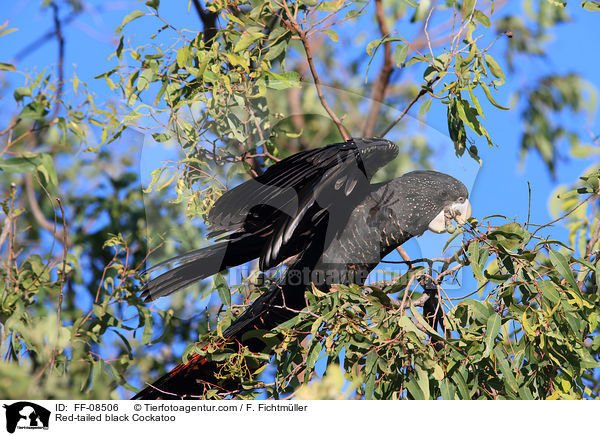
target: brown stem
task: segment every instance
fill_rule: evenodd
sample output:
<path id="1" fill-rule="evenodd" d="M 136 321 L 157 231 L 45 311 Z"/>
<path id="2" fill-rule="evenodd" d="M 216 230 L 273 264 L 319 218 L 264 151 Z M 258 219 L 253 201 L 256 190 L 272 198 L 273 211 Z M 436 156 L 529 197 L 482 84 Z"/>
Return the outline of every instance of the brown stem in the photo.
<path id="1" fill-rule="evenodd" d="M 392 52 L 391 43 L 388 41 L 384 43 L 384 59 L 383 64 L 373 87 L 372 97 L 372 101 L 363 132 L 363 136 L 368 137 L 372 136 L 374 131 L 376 122 L 380 112 L 381 104 L 384 98 L 394 67 L 392 59 Z M 385 22 L 385 15 L 382 3 L 382 0 L 375 0 L 376 15 L 380 32 L 383 38 L 387 37 L 389 31 Z"/>
<path id="2" fill-rule="evenodd" d="M 218 13 L 204 10 L 199 0 L 192 0 L 196 10 L 203 24 L 203 40 L 208 48 L 210 47 L 215 36 L 216 36 L 218 29 L 216 23 Z"/>
<path id="3" fill-rule="evenodd" d="M 335 124 L 344 140 L 349 140 L 350 136 L 335 113 L 332 110 L 326 100 L 321 87 L 321 82 L 315 67 L 312 54 L 307 35 L 295 20 L 287 4 L 284 1 L 283 6 L 289 19 L 284 22 L 292 30 L 297 34 L 302 43 L 305 50 L 307 62 L 311 71 L 318 96 L 323 107 Z"/>
<path id="4" fill-rule="evenodd" d="M 586 246 L 585 259 L 589 261 L 590 258 L 592 254 L 592 250 L 594 246 L 600 237 L 600 219 L 598 219 L 598 221 L 594 227 L 590 240 Z"/>
<path id="5" fill-rule="evenodd" d="M 386 136 L 393 127 L 399 122 L 400 122 L 410 109 L 421 97 L 427 93 L 431 86 L 435 84 L 440 78 L 439 74 L 425 84 L 417 94 L 408 104 L 399 116 L 385 129 L 377 136 L 382 138 Z"/>
<path id="6" fill-rule="evenodd" d="M 61 275 L 59 291 L 59 295 L 57 307 L 57 314 L 58 326 L 60 329 L 61 323 L 61 319 L 62 305 L 64 293 L 63 289 L 65 284 L 66 276 L 66 266 L 68 250 L 67 234 L 66 229 L 67 229 L 66 220 L 64 209 L 61 200 L 58 198 L 56 198 L 60 208 L 63 222 L 63 254 Z M 55 347 L 52 353 L 50 364 L 50 373 L 52 373 L 54 366 L 57 353 L 58 355 L 58 351 Z M 57 331 L 57 342 L 58 340 L 58 329 Z"/>
<path id="7" fill-rule="evenodd" d="M 56 117 L 60 108 L 60 99 L 63 93 L 64 79 L 64 53 L 65 41 L 63 36 L 61 22 L 59 18 L 59 13 L 58 6 L 53 3 L 51 4 L 53 11 L 53 16 L 55 28 L 55 33 L 58 44 L 58 62 L 57 66 L 58 74 L 58 80 L 55 101 L 53 111 L 48 119 L 51 120 Z"/>
<path id="8" fill-rule="evenodd" d="M 65 232 L 65 229 L 61 230 L 55 230 L 54 226 L 45 217 L 39 205 L 33 185 L 33 180 L 31 174 L 25 174 L 25 182 L 28 201 L 32 214 L 39 226 L 54 234 L 56 238 L 67 242 L 68 246 L 70 243 L 68 237 Z"/>

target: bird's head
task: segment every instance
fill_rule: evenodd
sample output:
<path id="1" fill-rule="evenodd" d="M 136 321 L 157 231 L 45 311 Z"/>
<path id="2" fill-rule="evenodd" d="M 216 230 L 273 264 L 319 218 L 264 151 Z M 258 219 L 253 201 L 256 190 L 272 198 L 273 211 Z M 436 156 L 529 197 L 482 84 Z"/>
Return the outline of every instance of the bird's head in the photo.
<path id="1" fill-rule="evenodd" d="M 462 182 L 446 174 L 433 171 L 415 171 L 406 174 L 398 179 L 400 184 L 401 198 L 397 198 L 399 203 L 403 203 L 401 209 L 405 215 L 402 219 L 412 235 L 419 235 L 428 230 L 438 233 L 446 231 L 452 231 L 452 220 L 456 220 L 459 224 L 463 224 L 471 215 L 471 207 L 468 197 L 468 191 Z"/>

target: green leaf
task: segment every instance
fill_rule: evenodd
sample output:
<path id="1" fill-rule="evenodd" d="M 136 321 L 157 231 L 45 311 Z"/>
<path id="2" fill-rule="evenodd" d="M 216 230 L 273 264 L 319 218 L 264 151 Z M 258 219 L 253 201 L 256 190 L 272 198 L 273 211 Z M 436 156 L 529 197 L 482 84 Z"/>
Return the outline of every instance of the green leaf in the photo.
<path id="1" fill-rule="evenodd" d="M 523 228 L 517 223 L 510 223 L 501 226 L 488 234 L 488 239 L 495 245 L 500 245 L 507 250 L 511 251 L 524 244 L 527 244 L 531 237 L 528 231 Z"/>
<path id="2" fill-rule="evenodd" d="M 414 56 L 405 63 L 404 67 L 406 67 L 410 66 L 419 62 L 427 62 L 427 58 L 424 58 L 426 57 L 419 55 L 415 55 L 417 56 Z"/>
<path id="3" fill-rule="evenodd" d="M 489 302 L 483 302 L 471 299 L 467 299 L 463 301 L 458 305 L 464 305 L 470 308 L 475 318 L 479 321 L 486 324 L 488 320 L 495 312 L 492 306 Z"/>
<path id="4" fill-rule="evenodd" d="M 246 49 L 255 42 L 260 39 L 264 38 L 266 35 L 260 32 L 249 33 L 245 32 L 242 35 L 235 45 L 233 50 L 235 54 L 236 53 L 242 51 Z"/>
<path id="5" fill-rule="evenodd" d="M 570 267 L 566 257 L 557 251 L 549 248 L 549 257 L 552 264 L 556 269 L 561 276 L 567 281 L 571 288 L 579 295 L 579 289 L 572 271 Z"/>
<path id="6" fill-rule="evenodd" d="M 406 387 L 408 391 L 412 396 L 415 400 L 426 400 L 425 395 L 422 390 L 418 382 L 414 373 L 411 373 L 410 379 L 406 385 Z"/>
<path id="7" fill-rule="evenodd" d="M 549 3 L 554 6 L 564 8 L 566 5 L 567 4 L 566 1 L 560 0 L 548 0 L 548 4 Z"/>
<path id="8" fill-rule="evenodd" d="M 144 309 L 143 312 L 144 327 L 142 335 L 142 343 L 145 345 L 150 344 L 153 332 L 153 324 L 152 313 L 148 309 Z"/>
<path id="9" fill-rule="evenodd" d="M 482 12 L 478 10 L 477 9 L 474 13 L 474 18 L 477 19 L 480 23 L 486 27 L 490 27 L 491 23 L 489 18 Z"/>
<path id="10" fill-rule="evenodd" d="M 329 37 L 332 41 L 337 42 L 338 42 L 339 38 L 337 33 L 333 30 L 331 29 L 326 29 L 322 31 L 322 32 Z"/>
<path id="11" fill-rule="evenodd" d="M 479 84 L 482 88 L 483 89 L 486 96 L 490 102 L 492 104 L 496 107 L 502 110 L 509 110 L 509 108 L 504 107 L 499 104 L 494 100 L 488 87 L 484 82 L 480 81 Z"/>
<path id="12" fill-rule="evenodd" d="M 432 103 L 432 99 L 427 99 L 429 100 L 425 100 L 420 107 L 419 111 L 419 115 L 423 116 L 423 115 L 427 113 L 431 107 Z"/>
<path id="13" fill-rule="evenodd" d="M 152 136 L 155 141 L 160 142 L 164 142 L 168 141 L 171 137 L 169 134 L 163 133 L 153 133 Z"/>
<path id="14" fill-rule="evenodd" d="M 455 400 L 456 390 L 454 386 L 450 381 L 449 379 L 445 378 L 440 381 L 439 385 L 441 393 L 442 399 L 447 400 Z"/>
<path id="15" fill-rule="evenodd" d="M 190 50 L 190 47 L 186 45 L 178 49 L 176 58 L 177 62 L 177 63 L 181 68 L 185 68 L 188 62 Z"/>
<path id="16" fill-rule="evenodd" d="M 442 336 L 435 330 L 433 328 L 425 319 L 421 313 L 416 309 L 412 303 L 410 305 L 411 312 L 416 319 L 423 328 L 432 336 L 437 338 L 444 341 L 444 337 Z"/>
<path id="17" fill-rule="evenodd" d="M 139 76 L 138 80 L 136 84 L 137 91 L 141 91 L 148 88 L 154 76 L 154 74 L 151 69 L 146 69 L 142 71 L 142 72 Z"/>
<path id="18" fill-rule="evenodd" d="M 600 11 L 600 2 L 594 1 L 583 1 L 580 6 L 589 11 Z"/>
<path id="19" fill-rule="evenodd" d="M 595 274 L 596 278 L 596 287 L 599 291 L 600 289 L 600 262 L 598 262 L 597 261 Z"/>
<path id="20" fill-rule="evenodd" d="M 374 386 L 376 378 L 376 373 L 372 373 L 367 376 L 367 378 L 365 384 L 365 400 L 369 400 L 373 399 L 374 390 Z"/>
<path id="21" fill-rule="evenodd" d="M 480 250 L 478 241 L 472 241 L 469 245 L 468 252 L 471 263 L 471 268 L 474 274 L 475 278 L 479 281 L 484 280 L 483 272 L 479 265 Z"/>
<path id="22" fill-rule="evenodd" d="M 48 112 L 47 108 L 42 102 L 38 101 L 33 101 L 24 107 L 17 117 L 20 119 L 26 119 L 38 121 L 43 121 Z"/>
<path id="23" fill-rule="evenodd" d="M 267 83 L 267 87 L 273 89 L 277 90 L 281 90 L 290 88 L 295 87 L 300 87 L 299 78 L 299 74 L 296 72 L 289 72 L 278 74 L 267 71 L 265 72 L 269 79 Z"/>
<path id="24" fill-rule="evenodd" d="M 400 0 L 401 2 L 407 5 L 412 8 L 418 8 L 419 6 L 419 5 L 416 1 L 412 0 Z"/>
<path id="25" fill-rule="evenodd" d="M 51 155 L 47 153 L 43 153 L 40 155 L 41 159 L 40 165 L 38 165 L 37 169 L 44 177 L 46 183 L 54 187 L 58 186 L 58 180 L 55 168 L 53 159 Z"/>
<path id="26" fill-rule="evenodd" d="M 430 400 L 430 391 L 429 376 L 426 370 L 425 370 L 419 365 L 415 365 L 415 369 L 417 380 L 419 386 L 419 390 L 422 392 L 424 400 Z"/>
<path id="27" fill-rule="evenodd" d="M 542 280 L 537 283 L 541 289 L 543 296 L 553 303 L 558 303 L 560 300 L 560 295 L 555 285 L 552 281 L 548 280 Z"/>
<path id="28" fill-rule="evenodd" d="M 332 1 L 324 1 L 318 4 L 317 10 L 330 12 L 332 11 L 336 11 L 340 9 L 344 2 L 344 0 L 336 0 Z"/>
<path id="29" fill-rule="evenodd" d="M 231 293 L 227 282 L 220 273 L 214 276 L 214 284 L 217 290 L 220 299 L 223 304 L 227 306 L 231 306 Z"/>
<path id="30" fill-rule="evenodd" d="M 9 173 L 26 173 L 31 172 L 36 170 L 41 163 L 41 155 L 31 155 L 6 159 L 0 159 L 0 170 Z"/>
<path id="31" fill-rule="evenodd" d="M 30 88 L 28 87 L 19 87 L 17 88 L 16 88 L 13 94 L 16 101 L 21 101 L 25 96 L 30 97 L 32 96 L 32 92 Z"/>
<path id="32" fill-rule="evenodd" d="M 401 67 L 405 60 L 407 56 L 408 50 L 408 45 L 404 44 L 397 44 L 395 48 L 394 55 L 394 60 L 399 68 L 400 67 Z"/>
<path id="33" fill-rule="evenodd" d="M 369 56 L 373 56 L 376 50 L 382 42 L 382 39 L 377 39 L 372 41 L 367 45 L 366 50 L 366 51 Z"/>
<path id="34" fill-rule="evenodd" d="M 492 56 L 485 54 L 485 61 L 492 74 L 497 78 L 501 78 L 501 82 L 496 84 L 500 85 L 504 83 L 505 77 L 503 72 L 500 66 L 499 65 Z"/>
<path id="35" fill-rule="evenodd" d="M 146 5 L 147 6 L 152 8 L 156 10 L 158 9 L 160 2 L 160 0 L 150 0 L 145 3 Z"/>
<path id="36" fill-rule="evenodd" d="M 320 354 L 322 350 L 322 343 L 318 340 L 314 339 L 308 354 L 306 363 L 305 382 L 307 382 Z"/>
<path id="37" fill-rule="evenodd" d="M 0 26 L 0 37 L 9 34 L 18 30 L 17 28 L 4 29 L 8 24 L 8 20 L 4 25 Z"/>
<path id="38" fill-rule="evenodd" d="M 16 71 L 16 68 L 12 64 L 0 62 L 0 71 Z"/>
<path id="39" fill-rule="evenodd" d="M 506 359 L 505 355 L 501 348 L 500 344 L 494 348 L 494 353 L 497 359 L 497 363 L 502 373 L 504 383 L 508 390 L 517 393 L 518 391 L 518 383 L 515 377 L 511 367 L 509 363 Z"/>
<path id="40" fill-rule="evenodd" d="M 471 399 L 470 396 L 468 388 L 464 379 L 464 378 L 460 372 L 456 371 L 454 375 L 453 374 L 452 379 L 455 383 L 457 388 L 458 388 L 460 396 L 460 399 L 466 400 Z"/>
<path id="41" fill-rule="evenodd" d="M 501 318 L 496 312 L 488 318 L 486 332 L 485 343 L 486 347 L 483 356 L 488 357 L 492 350 L 497 336 L 500 330 L 502 323 Z"/>
<path id="42" fill-rule="evenodd" d="M 121 24 L 121 25 L 116 28 L 115 33 L 119 33 L 123 31 L 124 26 L 131 22 L 132 21 L 142 16 L 147 15 L 143 12 L 138 10 L 134 10 L 136 11 L 133 11 L 124 18 Z"/>

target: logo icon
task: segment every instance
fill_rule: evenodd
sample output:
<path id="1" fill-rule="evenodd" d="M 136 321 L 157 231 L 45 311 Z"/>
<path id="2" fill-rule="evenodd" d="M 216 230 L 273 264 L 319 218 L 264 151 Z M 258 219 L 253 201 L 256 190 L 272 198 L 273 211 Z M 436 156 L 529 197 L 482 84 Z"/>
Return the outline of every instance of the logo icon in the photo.
<path id="1" fill-rule="evenodd" d="M 50 414 L 51 412 L 43 407 L 31 402 L 23 401 L 8 405 L 4 405 L 6 417 L 6 428 L 9 433 L 14 433 L 16 429 L 48 429 Z"/>

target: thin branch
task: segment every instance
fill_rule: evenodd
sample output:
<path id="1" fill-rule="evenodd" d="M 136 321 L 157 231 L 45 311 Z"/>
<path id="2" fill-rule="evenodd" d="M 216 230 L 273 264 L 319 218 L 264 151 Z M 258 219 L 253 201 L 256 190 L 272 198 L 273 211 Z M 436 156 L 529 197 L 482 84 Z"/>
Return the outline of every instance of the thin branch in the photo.
<path id="1" fill-rule="evenodd" d="M 32 214 L 39 226 L 54 234 L 57 239 L 66 240 L 68 245 L 70 245 L 68 237 L 65 233 L 65 229 L 61 230 L 55 230 L 54 226 L 45 217 L 39 205 L 33 185 L 33 180 L 31 174 L 25 174 L 25 182 L 28 201 Z"/>
<path id="2" fill-rule="evenodd" d="M 203 24 L 203 40 L 208 48 L 211 46 L 215 36 L 216 36 L 218 29 L 216 22 L 218 15 L 218 13 L 210 11 L 206 11 L 202 6 L 199 0 L 192 0 L 199 17 Z"/>
<path id="3" fill-rule="evenodd" d="M 436 76 L 426 83 L 412 100 L 408 104 L 399 116 L 385 129 L 377 136 L 382 138 L 386 136 L 393 127 L 401 121 L 408 112 L 413 105 L 424 95 L 429 92 L 428 91 L 440 78 L 439 73 Z"/>
<path id="4" fill-rule="evenodd" d="M 368 137 L 372 136 L 374 131 L 376 122 L 380 112 L 382 102 L 385 96 L 386 92 L 394 66 L 392 58 L 392 49 L 390 40 L 384 43 L 384 60 L 380 71 L 373 87 L 372 97 L 372 101 L 363 132 L 363 136 Z M 375 0 L 376 15 L 380 31 L 382 38 L 386 38 L 390 33 L 385 22 L 385 15 L 382 0 Z"/>
<path id="5" fill-rule="evenodd" d="M 586 250 L 584 258 L 589 261 L 590 257 L 591 257 L 593 248 L 596 243 L 600 237 L 600 216 L 592 232 L 591 238 L 586 247 Z"/>
<path id="6" fill-rule="evenodd" d="M 66 220 L 64 209 L 61 201 L 57 196 L 56 201 L 58 202 L 61 212 L 63 223 L 63 254 L 61 274 L 57 307 L 57 314 L 58 326 L 61 327 L 61 321 L 62 305 L 64 293 L 64 287 L 66 279 L 66 266 L 68 250 L 67 234 L 66 229 L 67 229 Z M 51 374 L 54 366 L 57 353 L 58 355 L 58 351 L 55 346 L 53 351 L 50 363 L 50 368 L 49 370 Z M 59 330 L 57 330 L 57 342 L 58 340 L 58 334 Z"/>
<path id="7" fill-rule="evenodd" d="M 403 247 L 402 246 L 398 246 L 395 250 L 399 253 L 403 260 L 407 263 L 412 267 L 412 263 L 413 263 Z"/>
<path id="8" fill-rule="evenodd" d="M 60 99 L 63 93 L 64 81 L 64 62 L 65 42 L 62 31 L 62 26 L 59 17 L 59 7 L 53 2 L 51 6 L 53 10 L 53 17 L 55 29 L 54 33 L 57 39 L 58 45 L 58 62 L 57 66 L 58 74 L 58 80 L 55 101 L 54 107 L 52 112 L 48 119 L 51 120 L 57 116 L 60 109 Z"/>
<path id="9" fill-rule="evenodd" d="M 57 35 L 56 30 L 56 24 L 54 28 L 48 31 L 44 34 L 32 42 L 22 49 L 13 57 L 12 62 L 17 62 L 21 60 L 25 57 L 31 54 L 36 50 L 43 46 L 46 42 L 50 41 L 53 37 Z M 81 9 L 73 12 L 62 20 L 61 24 L 66 25 L 72 21 L 80 14 L 85 10 Z"/>
<path id="10" fill-rule="evenodd" d="M 580 207 L 584 204 L 588 202 L 595 195 L 590 195 L 579 203 L 574 207 L 563 215 L 552 221 L 548 223 L 539 226 L 531 235 L 533 238 L 537 232 L 543 228 L 550 226 L 555 223 L 562 220 L 563 219 L 570 215 L 574 212 Z"/>
<path id="11" fill-rule="evenodd" d="M 307 62 L 311 71 L 318 96 L 323 107 L 337 127 L 344 140 L 349 140 L 350 136 L 335 113 L 332 110 L 326 100 L 321 87 L 321 82 L 315 67 L 309 42 L 306 34 L 295 20 L 286 2 L 284 2 L 283 6 L 289 19 L 284 21 L 287 26 L 297 34 L 302 43 L 305 50 Z"/>
<path id="12" fill-rule="evenodd" d="M 18 122 L 18 118 L 15 117 L 9 126 L 5 129 L 1 131 L 0 132 L 0 136 L 2 136 L 11 130 L 16 126 Z"/>

